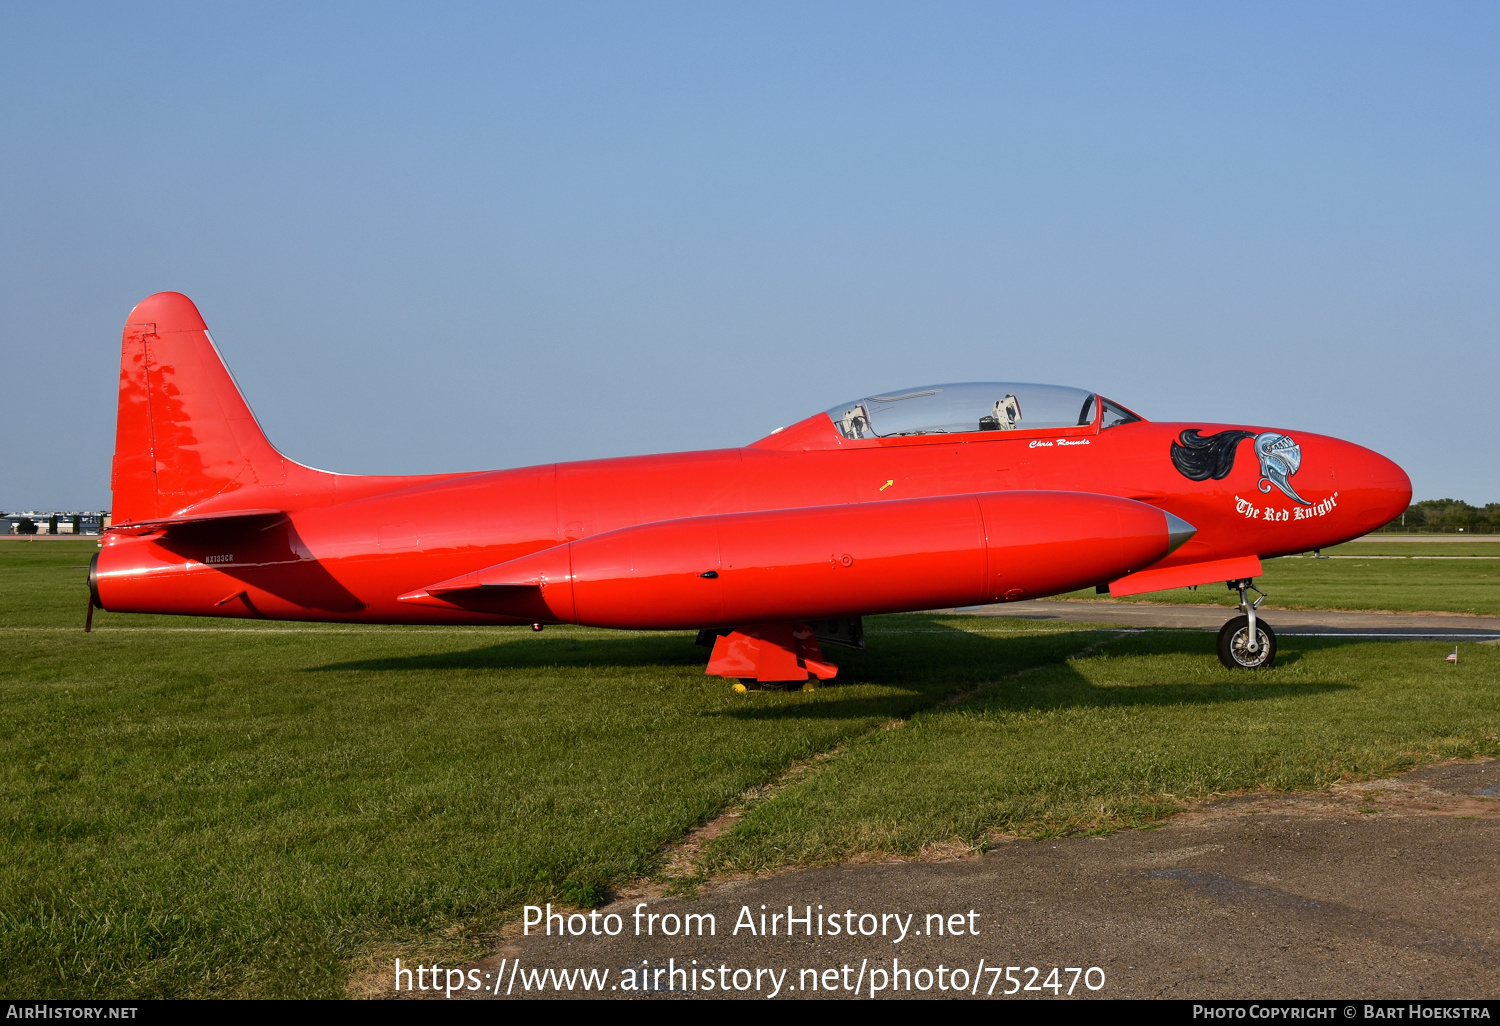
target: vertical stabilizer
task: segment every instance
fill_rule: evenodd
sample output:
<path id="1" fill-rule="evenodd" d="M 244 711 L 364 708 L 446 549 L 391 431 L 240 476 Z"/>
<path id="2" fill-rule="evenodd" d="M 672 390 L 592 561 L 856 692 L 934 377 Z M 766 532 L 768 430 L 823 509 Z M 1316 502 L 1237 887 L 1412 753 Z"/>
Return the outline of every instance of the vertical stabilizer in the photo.
<path id="1" fill-rule="evenodd" d="M 162 292 L 143 300 L 131 313 L 123 331 L 116 443 L 112 474 L 114 524 L 165 517 L 247 488 L 278 488 L 286 483 L 289 462 L 267 441 L 218 352 L 194 303 L 180 293 Z"/>

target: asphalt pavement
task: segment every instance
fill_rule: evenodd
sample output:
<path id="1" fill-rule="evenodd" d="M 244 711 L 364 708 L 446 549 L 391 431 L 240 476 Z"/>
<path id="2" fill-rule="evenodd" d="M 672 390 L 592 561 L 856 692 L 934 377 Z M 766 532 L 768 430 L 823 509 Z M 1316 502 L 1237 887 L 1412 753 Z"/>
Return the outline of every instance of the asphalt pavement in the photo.
<path id="1" fill-rule="evenodd" d="M 1400 637 L 1487 640 L 1500 639 L 1500 618 L 1436 613 L 1407 613 L 1278 609 L 1268 604 L 1263 606 L 1257 615 L 1272 625 L 1278 635 Z M 1085 600 L 1035 600 L 962 608 L 964 614 L 1078 622 L 1118 624 L 1131 627 L 1217 630 L 1238 612 L 1234 607 L 1224 606 Z"/>
<path id="2" fill-rule="evenodd" d="M 710 884 L 694 899 L 660 896 L 647 887 L 619 897 L 592 917 L 560 918 L 509 934 L 498 952 L 470 966 L 483 988 L 453 997 L 631 997 L 658 1000 L 699 997 L 792 998 L 980 997 L 1049 1000 L 1090 997 L 1410 999 L 1491 997 L 1500 992 L 1500 760 L 1434 766 L 1388 780 L 1338 786 L 1327 792 L 1238 796 L 1206 803 L 1157 829 L 1064 839 L 1003 841 L 982 857 L 828 867 Z M 579 969 L 610 970 L 599 990 L 561 989 L 532 973 Z M 704 935 L 682 936 L 686 916 L 708 916 L 697 920 Z"/>

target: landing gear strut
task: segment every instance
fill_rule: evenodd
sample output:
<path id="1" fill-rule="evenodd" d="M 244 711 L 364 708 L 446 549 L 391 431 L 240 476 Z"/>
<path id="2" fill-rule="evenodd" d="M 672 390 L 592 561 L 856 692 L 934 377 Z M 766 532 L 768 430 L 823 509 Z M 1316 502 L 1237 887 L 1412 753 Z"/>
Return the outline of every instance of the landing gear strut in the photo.
<path id="1" fill-rule="evenodd" d="M 1257 610 L 1267 596 L 1262 590 L 1254 586 L 1250 578 L 1226 582 L 1230 590 L 1239 592 L 1240 607 L 1245 614 L 1232 619 L 1222 627 L 1218 635 L 1217 650 L 1221 663 L 1229 669 L 1268 669 L 1274 666 L 1276 650 L 1276 636 L 1271 626 L 1257 617 Z M 1252 603 L 1247 596 L 1251 590 L 1261 596 Z"/>

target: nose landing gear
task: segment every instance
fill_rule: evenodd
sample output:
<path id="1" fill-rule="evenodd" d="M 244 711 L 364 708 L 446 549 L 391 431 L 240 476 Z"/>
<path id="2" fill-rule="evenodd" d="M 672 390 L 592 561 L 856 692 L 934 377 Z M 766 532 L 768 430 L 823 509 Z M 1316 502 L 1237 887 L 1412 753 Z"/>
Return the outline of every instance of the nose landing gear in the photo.
<path id="1" fill-rule="evenodd" d="M 1276 650 L 1276 636 L 1270 625 L 1257 617 L 1257 610 L 1266 597 L 1265 593 L 1253 585 L 1251 578 L 1226 582 L 1230 590 L 1239 592 L 1240 607 L 1246 614 L 1231 619 L 1220 630 L 1217 641 L 1217 653 L 1222 664 L 1228 669 L 1268 669 L 1274 666 Z M 1248 591 L 1255 591 L 1260 597 L 1252 603 L 1248 597 Z"/>

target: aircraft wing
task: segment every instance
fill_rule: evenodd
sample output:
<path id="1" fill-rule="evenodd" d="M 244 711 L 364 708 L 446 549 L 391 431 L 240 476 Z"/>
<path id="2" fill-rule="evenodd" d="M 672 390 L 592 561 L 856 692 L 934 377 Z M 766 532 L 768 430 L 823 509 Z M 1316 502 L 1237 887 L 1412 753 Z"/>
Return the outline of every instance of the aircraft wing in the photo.
<path id="1" fill-rule="evenodd" d="M 1127 596 L 1196 585 L 1247 579 L 1260 576 L 1263 572 L 1259 558 L 1255 554 L 1226 559 L 1207 561 L 1157 569 L 1145 569 L 1109 583 L 1109 591 L 1112 596 Z"/>

